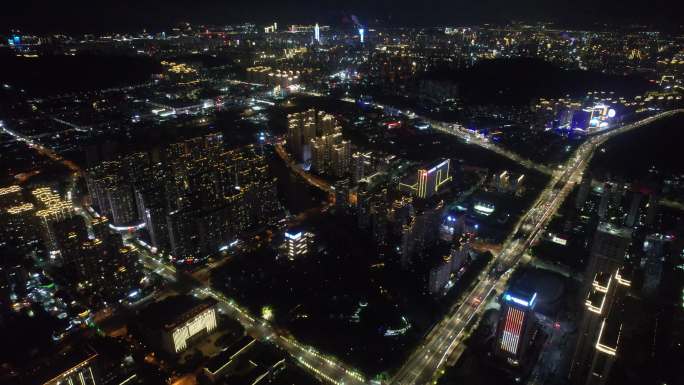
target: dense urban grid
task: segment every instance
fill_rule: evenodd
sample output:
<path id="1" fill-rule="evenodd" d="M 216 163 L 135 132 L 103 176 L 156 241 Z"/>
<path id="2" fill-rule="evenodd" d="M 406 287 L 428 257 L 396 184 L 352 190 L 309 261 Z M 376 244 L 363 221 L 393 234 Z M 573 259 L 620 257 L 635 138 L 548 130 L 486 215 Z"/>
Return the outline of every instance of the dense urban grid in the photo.
<path id="1" fill-rule="evenodd" d="M 350 16 L 341 23 L 279 24 L 276 14 L 272 24 L 205 25 L 182 23 L 152 33 L 38 34 L 23 30 L 0 30 L 0 330 L 2 334 L 0 384 L 88 385 L 301 384 L 365 385 L 536 384 L 676 384 L 684 381 L 679 365 L 684 354 L 684 167 L 679 146 L 684 135 L 684 33 L 634 25 L 573 29 L 544 22 L 403 28 Z"/>

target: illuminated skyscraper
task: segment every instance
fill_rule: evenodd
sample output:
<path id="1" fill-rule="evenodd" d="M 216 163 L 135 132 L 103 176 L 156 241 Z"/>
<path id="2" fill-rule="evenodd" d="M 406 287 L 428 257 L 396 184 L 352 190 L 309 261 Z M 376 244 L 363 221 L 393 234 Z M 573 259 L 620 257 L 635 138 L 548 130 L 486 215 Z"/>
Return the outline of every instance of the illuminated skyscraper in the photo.
<path id="1" fill-rule="evenodd" d="M 359 28 L 358 30 L 360 39 L 360 43 L 363 44 L 364 42 L 365 33 L 365 29 L 363 28 Z"/>
<path id="2" fill-rule="evenodd" d="M 170 145 L 165 151 L 164 162 L 156 163 L 147 171 L 140 173 L 151 175 L 147 183 L 138 185 L 132 194 L 133 202 L 128 202 L 130 184 L 118 183 L 123 180 L 119 174 L 112 172 L 102 165 L 94 168 L 89 177 L 89 188 L 94 196 L 99 195 L 100 180 L 105 180 L 102 199 L 94 197 L 94 200 L 101 200 L 109 212 L 116 214 L 119 206 L 124 211 L 136 210 L 135 214 L 144 224 L 153 247 L 171 252 L 172 256 L 189 263 L 217 252 L 226 245 L 235 241 L 240 233 L 256 226 L 262 226 L 277 220 L 280 207 L 277 197 L 276 180 L 269 172 L 265 158 L 255 146 L 251 145 L 227 151 L 223 149 L 222 135 L 210 134 Z M 311 120 L 311 136 L 315 133 L 315 110 L 304 112 L 304 120 Z M 106 178 L 98 178 L 101 169 L 105 175 L 113 174 L 112 178 L 119 178 L 112 188 Z"/>
<path id="3" fill-rule="evenodd" d="M 417 180 L 415 184 L 411 185 L 401 183 L 400 187 L 410 189 L 416 197 L 425 199 L 431 197 L 437 193 L 444 184 L 452 180 L 452 178 L 449 174 L 450 170 L 450 160 L 447 159 L 442 161 L 430 169 L 424 168 L 419 169 L 417 173 Z"/>
<path id="4" fill-rule="evenodd" d="M 631 283 L 624 270 L 620 269 L 611 274 L 606 272 L 598 272 L 592 281 L 592 285 L 585 299 L 583 316 L 578 329 L 578 337 L 570 368 L 569 378 L 573 384 L 582 385 L 600 385 L 605 384 L 613 364 L 617 356 L 622 328 L 623 308 L 623 301 Z"/>
<path id="5" fill-rule="evenodd" d="M 516 290 L 511 290 L 503 293 L 503 304 L 501 308 L 501 313 L 497 329 L 495 350 L 495 354 L 499 357 L 506 360 L 507 363 L 513 366 L 519 366 L 526 357 L 528 351 L 533 341 L 533 337 L 536 331 L 536 322 L 533 309 L 534 309 L 537 294 Z"/>
<path id="6" fill-rule="evenodd" d="M 318 23 L 316 23 L 314 29 L 314 40 L 318 43 L 320 44 L 320 28 Z"/>
<path id="7" fill-rule="evenodd" d="M 622 306 L 621 301 L 631 283 L 623 269 L 624 259 L 631 241 L 631 230 L 614 226 L 607 223 L 600 223 L 594 238 L 583 291 L 585 309 L 578 330 L 579 334 L 572 360 L 569 377 L 573 384 L 604 384 L 616 355 L 621 327 L 620 314 Z"/>
<path id="8" fill-rule="evenodd" d="M 144 167 L 145 155 L 134 154 L 120 161 L 104 162 L 97 166 L 87 170 L 86 175 L 87 186 L 94 205 L 101 215 L 111 218 L 113 225 L 124 226 L 135 224 L 139 219 L 132 185 L 136 180 L 142 183 L 145 179 L 145 173 L 148 169 Z"/>
<path id="9" fill-rule="evenodd" d="M 109 202 L 109 208 L 112 221 L 115 225 L 119 226 L 134 225 L 138 221 L 137 210 L 133 190 L 130 184 L 124 183 L 121 180 L 111 185 L 106 189 L 107 198 Z"/>
<path id="10" fill-rule="evenodd" d="M 311 139 L 310 143 L 311 153 L 311 166 L 313 170 L 320 174 L 328 174 L 339 178 L 345 175 L 349 172 L 351 160 L 351 143 L 343 139 L 340 128 L 336 126 L 334 126 L 331 133 Z"/>
<path id="11" fill-rule="evenodd" d="M 57 194 L 47 187 L 40 187 L 31 192 L 41 209 L 35 212 L 35 215 L 38 219 L 43 231 L 43 238 L 48 251 L 55 251 L 59 250 L 58 240 L 60 236 L 66 233 L 61 233 L 55 229 L 55 224 L 73 217 L 75 213 L 73 206 L 70 202 L 64 200 Z"/>
<path id="12" fill-rule="evenodd" d="M 286 256 L 291 260 L 293 260 L 304 255 L 308 254 L 311 250 L 313 239 L 313 233 L 302 231 L 289 231 L 285 233 L 285 241 L 284 243 Z"/>
<path id="13" fill-rule="evenodd" d="M 307 161 L 308 157 L 304 155 L 309 152 L 307 149 L 310 145 L 310 141 L 316 137 L 317 118 L 316 111 L 310 108 L 309 110 L 291 114 L 288 115 L 288 122 L 287 143 L 288 149 L 292 155 L 293 159 L 297 162 Z"/>
<path id="14" fill-rule="evenodd" d="M 604 273 L 611 274 L 622 266 L 629 246 L 631 242 L 631 230 L 623 227 L 618 227 L 606 222 L 601 222 L 598 227 L 595 235 L 593 241 L 588 268 L 585 278 L 585 283 L 584 293 L 588 292 L 595 276 L 599 273 Z"/>
<path id="15" fill-rule="evenodd" d="M 167 214 L 166 205 L 166 197 L 164 193 L 163 185 L 156 185 L 151 188 L 136 190 L 135 193 L 138 211 L 140 217 L 145 224 L 145 228 L 149 235 L 152 246 L 159 249 L 168 250 L 169 246 L 168 231 L 166 215 Z"/>

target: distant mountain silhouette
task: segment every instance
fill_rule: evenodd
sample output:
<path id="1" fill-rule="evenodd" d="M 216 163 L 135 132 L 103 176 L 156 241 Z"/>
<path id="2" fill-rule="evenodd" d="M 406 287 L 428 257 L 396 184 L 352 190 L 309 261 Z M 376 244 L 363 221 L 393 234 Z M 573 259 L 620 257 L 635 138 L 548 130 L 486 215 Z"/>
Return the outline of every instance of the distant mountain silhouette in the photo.
<path id="1" fill-rule="evenodd" d="M 620 95 L 630 95 L 641 94 L 654 86 L 641 77 L 608 75 L 590 71 L 572 70 L 565 70 L 543 60 L 528 58 L 516 58 L 514 59 L 502 59 L 484 60 L 467 69 L 459 70 L 438 69 L 426 74 L 426 78 L 445 80 L 451 80 L 459 84 L 461 97 L 468 103 L 475 104 L 519 105 L 527 104 L 536 97 L 545 97 L 582 96 L 588 91 L 614 91 Z"/>

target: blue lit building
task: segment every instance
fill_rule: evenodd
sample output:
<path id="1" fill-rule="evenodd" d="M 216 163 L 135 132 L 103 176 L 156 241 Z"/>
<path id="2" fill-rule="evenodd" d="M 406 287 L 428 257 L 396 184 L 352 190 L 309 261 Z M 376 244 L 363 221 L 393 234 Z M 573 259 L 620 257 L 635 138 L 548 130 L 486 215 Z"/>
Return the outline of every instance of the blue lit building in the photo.
<path id="1" fill-rule="evenodd" d="M 497 331 L 494 351 L 496 356 L 504 360 L 510 365 L 515 367 L 520 366 L 528 355 L 528 352 L 532 345 L 537 330 L 534 309 L 537 297 L 537 293 L 511 289 L 503 294 L 502 299 L 502 306 Z"/>

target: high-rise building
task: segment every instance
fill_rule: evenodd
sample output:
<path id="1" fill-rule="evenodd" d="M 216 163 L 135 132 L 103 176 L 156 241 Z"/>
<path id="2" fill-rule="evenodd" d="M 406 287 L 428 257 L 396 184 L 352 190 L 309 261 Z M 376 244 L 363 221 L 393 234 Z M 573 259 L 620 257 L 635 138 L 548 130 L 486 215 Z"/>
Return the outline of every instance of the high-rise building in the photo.
<path id="1" fill-rule="evenodd" d="M 169 250 L 169 235 L 166 214 L 167 200 L 164 191 L 163 185 L 156 185 L 150 188 L 136 190 L 135 194 L 139 215 L 145 224 L 145 228 L 150 238 L 151 245 L 158 249 Z"/>
<path id="2" fill-rule="evenodd" d="M 347 173 L 351 156 L 349 143 L 342 140 L 341 129 L 334 116 L 321 111 L 311 109 L 288 115 L 287 147 L 295 161 L 306 163 L 310 160 L 313 168 L 320 173 L 327 173 L 331 168 L 333 146 L 344 144 L 343 148 L 340 150 L 343 156 L 338 157 L 338 167 Z"/>
<path id="3" fill-rule="evenodd" d="M 4 208 L 17 205 L 22 201 L 21 197 L 22 193 L 21 187 L 17 185 L 13 185 L 5 187 L 0 187 L 0 207 Z"/>
<path id="4" fill-rule="evenodd" d="M 311 168 L 319 174 L 326 174 L 340 178 L 345 175 L 350 171 L 351 155 L 351 145 L 349 141 L 343 140 L 342 135 L 338 127 L 333 133 L 312 139 L 310 143 L 311 153 Z"/>
<path id="5" fill-rule="evenodd" d="M 352 182 L 357 183 L 366 176 L 371 174 L 374 170 L 373 164 L 372 153 L 370 152 L 365 153 L 359 152 L 355 152 L 352 156 L 351 162 L 353 169 L 352 175 L 353 175 Z"/>
<path id="6" fill-rule="evenodd" d="M 313 240 L 313 234 L 309 232 L 298 230 L 297 231 L 289 230 L 284 234 L 285 240 L 284 245 L 285 251 L 285 255 L 291 260 L 307 255 L 311 251 Z"/>
<path id="7" fill-rule="evenodd" d="M 443 200 L 430 206 L 416 207 L 413 215 L 408 220 L 406 224 L 402 226 L 400 246 L 400 263 L 403 268 L 408 268 L 413 262 L 413 258 L 416 254 L 421 253 L 429 247 L 435 244 L 439 238 L 439 229 L 440 221 L 444 207 Z"/>
<path id="8" fill-rule="evenodd" d="M 612 274 L 606 271 L 598 272 L 593 279 L 584 304 L 584 310 L 578 330 L 578 337 L 571 363 L 569 378 L 573 384 L 584 385 L 600 385 L 605 384 L 618 352 L 622 328 L 623 310 L 625 295 L 631 285 L 631 281 L 623 269 L 615 269 Z"/>
<path id="9" fill-rule="evenodd" d="M 117 226 L 123 226 L 136 224 L 138 218 L 136 205 L 132 187 L 131 185 L 120 180 L 114 182 L 106 188 L 107 199 L 109 203 L 109 212 L 111 216 L 113 224 Z"/>
<path id="10" fill-rule="evenodd" d="M 288 149 L 292 155 L 293 159 L 298 162 L 305 162 L 309 159 L 304 155 L 309 152 L 308 148 L 312 139 L 316 138 L 317 117 L 315 109 L 308 110 L 288 115 L 288 122 L 287 143 Z"/>
<path id="11" fill-rule="evenodd" d="M 400 183 L 400 188 L 406 189 L 412 192 L 416 197 L 425 199 L 437 194 L 444 184 L 452 180 L 452 178 L 449 174 L 450 170 L 450 160 L 448 159 L 442 161 L 430 168 L 422 168 L 417 171 L 417 175 L 416 182 L 413 184 Z"/>
<path id="12" fill-rule="evenodd" d="M 466 261 L 467 257 L 467 253 L 463 252 L 465 249 L 465 245 L 452 245 L 448 243 L 441 243 L 435 247 L 431 248 L 430 257 L 427 261 L 429 269 L 428 274 L 428 291 L 431 295 L 442 294 L 451 287 L 450 282 L 453 283 L 462 275 L 461 268 Z"/>
<path id="13" fill-rule="evenodd" d="M 58 243 L 58 238 L 62 235 L 55 228 L 55 223 L 72 218 L 75 214 L 73 206 L 70 202 L 64 200 L 56 193 L 47 187 L 41 187 L 32 191 L 32 194 L 36 200 L 40 209 L 34 213 L 42 228 L 42 233 L 46 248 L 51 252 L 59 250 Z"/>
<path id="14" fill-rule="evenodd" d="M 576 199 L 575 206 L 579 210 L 585 203 L 589 195 L 591 188 L 591 178 L 589 173 L 586 171 L 584 175 L 583 175 Z"/>
<path id="15" fill-rule="evenodd" d="M 340 212 L 344 212 L 349 206 L 349 179 L 344 179 L 339 181 L 334 184 L 335 198 L 335 207 L 336 211 Z"/>
<path id="16" fill-rule="evenodd" d="M 609 183 L 605 183 L 600 191 L 601 195 L 598 210 L 598 216 L 602 221 L 608 216 L 608 212 L 610 207 L 610 195 L 612 187 Z"/>
<path id="17" fill-rule="evenodd" d="M 649 201 L 647 206 L 647 210 L 645 220 L 646 225 L 650 227 L 655 224 L 656 218 L 658 211 L 659 204 L 658 202 L 659 198 L 657 194 L 654 193 L 649 196 Z"/>
<path id="18" fill-rule="evenodd" d="M 502 295 L 503 301 L 496 335 L 495 354 L 512 366 L 518 366 L 522 364 L 524 360 L 528 358 L 528 353 L 533 341 L 537 329 L 534 309 L 537 293 L 520 290 L 510 289 Z"/>
<path id="19" fill-rule="evenodd" d="M 126 173 L 112 161 L 95 167 L 89 173 L 89 187 L 94 201 L 100 201 L 104 208 L 102 212 L 109 213 L 122 222 L 127 221 L 124 216 L 137 218 L 145 224 L 144 229 L 149 235 L 149 241 L 153 247 L 167 251 L 174 257 L 187 262 L 202 259 L 220 250 L 223 246 L 235 241 L 240 233 L 251 228 L 276 222 L 280 208 L 277 196 L 276 179 L 270 175 L 265 157 L 252 145 L 232 150 L 223 150 L 223 137 L 219 134 L 210 134 L 170 145 L 164 152 L 164 162 L 153 164 L 140 173 L 149 176 L 147 183 L 130 184 L 121 176 Z M 142 163 L 143 155 L 128 159 L 139 159 Z M 309 113 L 315 121 L 315 113 Z M 134 215 L 127 214 L 135 209 Z"/>
<path id="20" fill-rule="evenodd" d="M 449 280 L 451 275 L 451 265 L 450 260 L 440 260 L 429 270 L 428 285 L 428 291 L 431 295 L 435 295 L 440 293 L 443 291 Z M 450 258 L 448 255 L 445 257 Z"/>
<path id="21" fill-rule="evenodd" d="M 102 215 L 109 217 L 115 226 L 125 226 L 136 224 L 139 219 L 133 188 L 133 182 L 143 183 L 146 177 L 146 173 L 149 169 L 144 163 L 144 159 L 148 159 L 143 155 L 138 155 L 125 158 L 121 161 L 114 161 L 104 162 L 86 171 L 86 181 L 93 204 Z"/>
<path id="22" fill-rule="evenodd" d="M 643 244 L 643 250 L 644 254 L 640 264 L 643 268 L 644 276 L 642 291 L 645 295 L 650 296 L 656 294 L 662 280 L 664 267 L 667 256 L 671 253 L 671 244 L 674 239 L 674 236 L 656 233 L 647 236 Z"/>
<path id="23" fill-rule="evenodd" d="M 323 136 L 330 135 L 340 130 L 337 128 L 339 128 L 337 120 L 334 116 L 323 111 L 318 111 L 316 118 L 316 136 Z"/>
<path id="24" fill-rule="evenodd" d="M 631 241 L 632 234 L 630 229 L 616 226 L 606 222 L 601 222 L 598 227 L 594 237 L 592 247 L 590 252 L 588 268 L 585 277 L 585 293 L 589 290 L 592 282 L 597 273 L 604 272 L 610 274 L 622 266 Z"/>
<path id="25" fill-rule="evenodd" d="M 370 211 L 371 209 L 371 228 L 373 237 L 377 245 L 383 246 L 387 244 L 388 238 L 388 206 L 386 198 L 384 196 L 379 199 L 375 199 L 371 204 Z M 386 192 L 381 195 L 386 195 Z"/>
<path id="26" fill-rule="evenodd" d="M 571 364 L 569 378 L 573 384 L 604 384 L 616 355 L 621 326 L 619 313 L 621 308 L 620 301 L 631 284 L 623 267 L 625 256 L 631 242 L 631 230 L 614 226 L 607 223 L 600 223 L 594 238 L 583 291 L 585 307 L 580 325 L 578 338 Z"/>
<path id="27" fill-rule="evenodd" d="M 195 223 L 197 214 L 196 210 L 186 209 L 181 209 L 170 212 L 167 216 L 167 226 L 169 234 L 169 245 L 172 256 L 179 258 L 195 257 L 200 253 L 199 242 L 199 237 L 197 233 L 197 228 Z"/>
<path id="28" fill-rule="evenodd" d="M 36 218 L 35 213 L 38 207 L 36 204 L 24 200 L 19 186 L 11 186 L 15 192 L 8 192 L 10 188 L 6 188 L 4 193 L 0 187 L 0 247 L 13 247 L 20 248 L 29 247 L 32 242 L 38 240 L 41 234 L 35 231 Z"/>
<path id="29" fill-rule="evenodd" d="M 629 210 L 625 223 L 626 226 L 632 228 L 639 223 L 639 219 L 641 203 L 643 196 L 640 192 L 633 192 Z"/>
<path id="30" fill-rule="evenodd" d="M 98 367 L 99 355 L 95 350 L 85 344 L 79 343 L 74 346 L 68 345 L 64 347 L 42 360 L 29 370 L 26 377 L 34 379 L 29 383 L 43 385 L 98 385 L 102 382 L 102 377 L 99 372 Z"/>
<path id="31" fill-rule="evenodd" d="M 130 249 L 124 246 L 120 236 L 112 234 L 105 230 L 108 225 L 106 218 L 102 217 L 96 219 L 93 224 L 93 234 L 99 237 L 92 238 L 88 236 L 84 220 L 81 216 L 75 216 L 67 220 L 60 222 L 59 226 L 72 231 L 60 231 L 65 234 L 58 242 L 60 248 L 61 266 L 59 273 L 59 278 L 65 285 L 86 296 L 96 293 L 109 300 L 118 300 L 138 287 L 141 276 L 137 258 Z"/>
<path id="32" fill-rule="evenodd" d="M 357 191 L 356 197 L 356 205 L 355 209 L 357 217 L 357 225 L 360 229 L 364 230 L 369 228 L 371 223 L 371 200 L 372 194 L 368 190 L 365 183 L 360 185 Z"/>
<path id="33" fill-rule="evenodd" d="M 346 140 L 342 140 L 341 142 L 333 146 L 331 150 L 330 173 L 334 176 L 338 178 L 342 177 L 348 173 L 350 169 L 351 157 L 351 146 L 350 142 Z"/>

